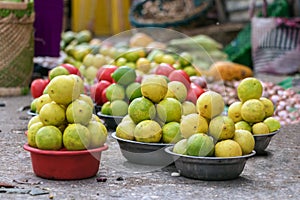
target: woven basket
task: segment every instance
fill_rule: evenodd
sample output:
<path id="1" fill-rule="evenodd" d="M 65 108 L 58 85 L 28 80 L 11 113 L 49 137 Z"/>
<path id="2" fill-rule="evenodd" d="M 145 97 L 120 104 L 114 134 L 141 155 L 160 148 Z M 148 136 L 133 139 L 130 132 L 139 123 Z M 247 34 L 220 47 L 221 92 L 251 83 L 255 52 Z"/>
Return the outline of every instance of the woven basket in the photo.
<path id="1" fill-rule="evenodd" d="M 31 79 L 34 63 L 33 65 L 34 47 L 34 38 L 33 25 L 35 17 L 34 12 L 33 3 L 30 3 L 26 0 L 20 3 L 10 2 L 0 2 L 0 96 L 11 96 L 20 95 L 28 92 L 28 90 Z"/>
<path id="2" fill-rule="evenodd" d="M 130 18 L 130 22 L 133 26 L 138 27 L 170 27 L 186 25 L 186 24 L 198 19 L 205 14 L 208 9 L 212 4 L 213 0 L 152 0 L 145 0 L 132 6 L 129 17 Z"/>

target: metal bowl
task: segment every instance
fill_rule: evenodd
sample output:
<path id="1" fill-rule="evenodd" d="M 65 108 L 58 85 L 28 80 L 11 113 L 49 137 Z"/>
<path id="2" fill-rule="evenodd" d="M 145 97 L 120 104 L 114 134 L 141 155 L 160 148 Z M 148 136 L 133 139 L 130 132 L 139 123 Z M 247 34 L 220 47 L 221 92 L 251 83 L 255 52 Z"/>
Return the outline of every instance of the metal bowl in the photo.
<path id="1" fill-rule="evenodd" d="M 280 129 L 278 130 L 268 134 L 259 134 L 253 135 L 255 140 L 255 146 L 254 150 L 255 150 L 257 154 L 265 154 L 266 152 L 265 150 L 268 146 L 273 136 L 277 134 L 278 132 L 279 134 Z"/>
<path id="2" fill-rule="evenodd" d="M 167 154 L 164 149 L 168 146 L 172 146 L 174 144 L 156 143 L 147 143 L 128 140 L 117 137 L 115 132 L 111 134 L 112 138 L 116 139 L 119 145 L 122 154 L 128 161 L 136 164 L 147 165 L 156 166 L 160 166 L 164 167 L 169 165 L 173 163 L 173 159 L 171 155 Z"/>
<path id="3" fill-rule="evenodd" d="M 255 151 L 247 155 L 240 156 L 234 157 L 200 157 L 183 155 L 177 154 L 173 152 L 173 147 L 168 147 L 164 150 L 170 155 L 174 158 L 175 165 L 180 174 L 188 178 L 204 180 L 212 180 L 216 181 L 223 180 L 228 180 L 237 178 L 242 172 L 246 163 L 247 159 L 255 155 Z"/>
<path id="4" fill-rule="evenodd" d="M 124 117 L 125 116 L 114 116 L 102 114 L 101 112 L 97 112 L 97 116 L 101 119 L 105 121 L 104 122 L 107 128 L 111 130 L 115 130 L 120 122 L 121 122 Z"/>

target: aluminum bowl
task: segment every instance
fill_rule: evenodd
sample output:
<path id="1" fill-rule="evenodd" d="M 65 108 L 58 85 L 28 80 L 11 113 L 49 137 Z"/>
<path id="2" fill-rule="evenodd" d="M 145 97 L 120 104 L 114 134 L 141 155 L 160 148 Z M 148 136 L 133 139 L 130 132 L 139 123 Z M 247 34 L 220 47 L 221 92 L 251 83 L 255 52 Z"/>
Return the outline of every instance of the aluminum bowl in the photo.
<path id="1" fill-rule="evenodd" d="M 146 165 L 156 166 L 160 166 L 164 167 L 169 165 L 173 163 L 173 159 L 171 155 L 167 154 L 164 149 L 168 146 L 172 146 L 174 144 L 156 143 L 147 143 L 128 140 L 117 137 L 115 132 L 113 132 L 111 136 L 118 142 L 122 155 L 130 162 L 137 164 Z"/>
<path id="2" fill-rule="evenodd" d="M 104 121 L 104 123 L 109 130 L 115 130 L 120 122 L 121 122 L 124 117 L 125 116 L 114 116 L 102 114 L 101 112 L 97 112 L 97 116 Z"/>
<path id="3" fill-rule="evenodd" d="M 268 134 L 259 134 L 253 135 L 255 140 L 255 146 L 254 150 L 256 151 L 257 155 L 260 154 L 265 154 L 266 152 L 265 150 L 268 146 L 273 136 L 277 134 L 278 132 L 279 134 L 280 129 L 278 130 Z"/>
<path id="4" fill-rule="evenodd" d="M 31 147 L 27 143 L 23 147 L 26 151 L 30 152 L 31 160 L 34 173 L 38 176 L 46 179 L 63 180 L 74 180 L 83 179 L 95 176 L 98 172 L 101 158 L 101 153 L 109 148 L 106 144 L 101 147 L 93 149 L 76 151 L 70 151 L 63 149 L 56 151 L 52 150 L 43 150 Z"/>
<path id="5" fill-rule="evenodd" d="M 173 152 L 173 147 L 169 147 L 165 148 L 166 153 L 167 153 L 173 157 L 176 167 L 182 176 L 189 178 L 203 180 L 210 180 L 215 181 L 237 179 L 242 172 L 246 163 L 247 159 L 255 155 L 255 151 L 247 155 L 240 156 L 234 157 L 205 157 L 201 157 L 182 155 Z"/>

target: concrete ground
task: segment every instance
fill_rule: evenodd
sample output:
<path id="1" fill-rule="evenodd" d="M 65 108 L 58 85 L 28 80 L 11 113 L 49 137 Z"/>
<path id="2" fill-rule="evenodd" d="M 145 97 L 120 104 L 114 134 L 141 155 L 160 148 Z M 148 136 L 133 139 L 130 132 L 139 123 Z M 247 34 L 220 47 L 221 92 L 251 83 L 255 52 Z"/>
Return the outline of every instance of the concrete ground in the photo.
<path id="1" fill-rule="evenodd" d="M 34 174 L 32 168 L 30 154 L 22 148 L 26 142 L 26 138 L 24 134 L 29 118 L 26 108 L 32 100 L 30 95 L 25 96 L 0 98 L 0 102 L 5 104 L 0 107 L 0 199 L 187 199 L 278 199 L 282 200 L 287 199 L 300 199 L 300 160 L 299 158 L 300 124 L 290 125 L 283 127 L 279 133 L 273 137 L 267 149 L 267 155 L 255 156 L 248 160 L 242 173 L 237 179 L 226 181 L 206 181 L 189 179 L 181 176 L 174 176 L 173 172 L 177 172 L 174 164 L 164 168 L 141 166 L 127 162 L 120 152 L 117 142 L 110 136 L 107 142 L 110 148 L 102 153 L 101 165 L 96 176 L 88 179 L 73 181 L 67 181 L 49 180 L 38 177 Z"/>

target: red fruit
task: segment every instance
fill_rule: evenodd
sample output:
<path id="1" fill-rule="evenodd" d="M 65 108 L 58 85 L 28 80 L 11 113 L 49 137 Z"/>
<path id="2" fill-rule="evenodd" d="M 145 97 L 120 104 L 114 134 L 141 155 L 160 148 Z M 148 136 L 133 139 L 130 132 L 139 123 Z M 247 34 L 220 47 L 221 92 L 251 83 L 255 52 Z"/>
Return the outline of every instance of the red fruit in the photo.
<path id="1" fill-rule="evenodd" d="M 91 87 L 91 97 L 97 105 L 101 105 L 103 104 L 102 95 L 103 90 L 107 88 L 111 83 L 111 82 L 105 80 L 101 80 L 101 81 L 97 83 Z"/>
<path id="2" fill-rule="evenodd" d="M 163 75 L 168 77 L 171 72 L 175 70 L 175 68 L 170 64 L 164 63 L 159 64 L 156 68 L 155 73 L 155 74 L 159 75 Z"/>
<path id="3" fill-rule="evenodd" d="M 75 74 L 79 76 L 80 76 L 80 71 L 74 66 L 68 63 L 63 64 L 59 65 L 61 66 L 68 70 L 70 74 Z"/>
<path id="4" fill-rule="evenodd" d="M 188 91 L 187 98 L 186 96 L 186 101 L 190 101 L 194 103 L 195 105 L 196 103 L 198 98 L 193 89 L 191 87 Z"/>
<path id="5" fill-rule="evenodd" d="M 204 94 L 205 90 L 196 84 L 192 82 L 190 85 L 190 89 L 192 89 L 196 95 L 197 99 L 203 92 Z"/>
<path id="6" fill-rule="evenodd" d="M 102 67 L 97 71 L 97 75 L 96 76 L 98 81 L 105 80 L 111 82 L 111 83 L 114 82 L 111 76 L 111 74 L 119 67 L 112 65 L 106 65 Z"/>
<path id="7" fill-rule="evenodd" d="M 31 90 L 31 94 L 33 98 L 36 98 L 42 95 L 45 88 L 49 82 L 49 80 L 48 79 L 44 79 L 38 78 L 40 79 L 36 79 L 32 81 L 30 89 Z"/>
<path id="8" fill-rule="evenodd" d="M 170 81 L 178 81 L 182 82 L 186 87 L 188 91 L 189 90 L 191 81 L 190 80 L 189 75 L 183 70 L 175 70 L 171 72 L 168 77 Z"/>
<path id="9" fill-rule="evenodd" d="M 102 104 L 103 104 L 109 100 L 107 98 L 106 95 L 107 86 L 102 92 L 101 96 Z"/>

